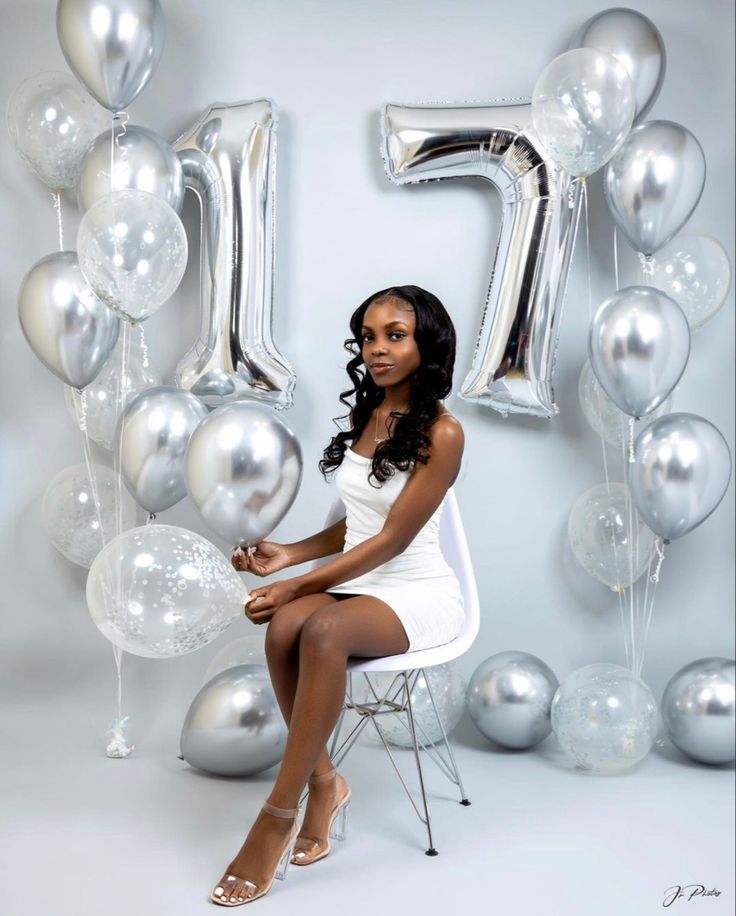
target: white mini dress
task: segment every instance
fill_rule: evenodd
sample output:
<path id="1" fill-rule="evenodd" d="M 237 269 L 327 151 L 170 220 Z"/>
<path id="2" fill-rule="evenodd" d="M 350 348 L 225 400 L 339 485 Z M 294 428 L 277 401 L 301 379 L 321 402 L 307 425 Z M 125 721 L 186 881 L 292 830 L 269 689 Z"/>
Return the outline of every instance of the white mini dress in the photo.
<path id="1" fill-rule="evenodd" d="M 327 593 L 372 595 L 390 606 L 399 618 L 409 640 L 409 652 L 445 644 L 458 636 L 464 624 L 463 598 L 457 576 L 444 558 L 439 545 L 440 519 L 447 495 L 408 547 L 399 555 L 363 575 L 326 589 Z M 335 477 L 337 489 L 346 509 L 346 534 L 343 553 L 380 532 L 392 506 L 409 479 L 412 470 L 394 470 L 394 475 L 381 485 L 375 478 L 368 480 L 373 460 L 348 448 Z"/>

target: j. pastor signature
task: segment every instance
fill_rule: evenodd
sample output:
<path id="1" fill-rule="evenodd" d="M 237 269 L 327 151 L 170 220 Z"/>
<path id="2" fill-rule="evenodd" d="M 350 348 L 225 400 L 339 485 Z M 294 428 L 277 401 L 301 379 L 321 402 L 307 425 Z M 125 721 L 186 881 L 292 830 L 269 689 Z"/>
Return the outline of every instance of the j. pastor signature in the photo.
<path id="1" fill-rule="evenodd" d="M 696 897 L 719 896 L 721 892 L 715 888 L 709 890 L 703 885 L 695 884 L 684 886 L 676 885 L 666 889 L 664 899 L 662 903 L 663 907 L 668 907 L 677 900 L 682 898 L 689 901 Z"/>

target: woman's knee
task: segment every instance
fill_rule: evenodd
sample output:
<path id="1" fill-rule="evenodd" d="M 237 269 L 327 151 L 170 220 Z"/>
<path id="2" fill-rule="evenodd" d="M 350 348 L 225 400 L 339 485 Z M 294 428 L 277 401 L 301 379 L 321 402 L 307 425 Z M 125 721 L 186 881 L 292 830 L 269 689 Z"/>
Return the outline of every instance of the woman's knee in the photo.
<path id="1" fill-rule="evenodd" d="M 322 607 L 323 603 L 316 595 L 309 595 L 279 607 L 269 621 L 266 632 L 265 641 L 266 655 L 288 654 L 297 648 L 303 628 L 318 608 Z"/>
<path id="2" fill-rule="evenodd" d="M 315 654 L 328 653 L 341 650 L 342 636 L 341 616 L 336 609 L 336 602 L 319 608 L 305 621 L 301 629 L 300 638 L 300 651 Z"/>

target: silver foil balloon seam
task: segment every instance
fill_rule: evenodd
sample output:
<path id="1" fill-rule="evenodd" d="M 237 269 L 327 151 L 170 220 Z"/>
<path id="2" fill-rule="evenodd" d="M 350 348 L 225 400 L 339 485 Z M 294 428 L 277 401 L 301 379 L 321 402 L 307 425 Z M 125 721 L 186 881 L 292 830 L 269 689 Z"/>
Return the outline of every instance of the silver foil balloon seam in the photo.
<path id="1" fill-rule="evenodd" d="M 276 107 L 271 99 L 262 99 L 228 104 L 213 104 L 174 144 L 184 170 L 185 186 L 195 192 L 200 202 L 202 218 L 201 271 L 201 326 L 198 339 L 177 367 L 177 384 L 197 394 L 209 408 L 244 399 L 259 400 L 279 410 L 292 406 L 296 375 L 289 364 L 276 348 L 272 335 L 272 319 L 276 137 Z"/>
<path id="2" fill-rule="evenodd" d="M 574 241 L 580 184 L 552 161 L 532 129 L 531 104 L 510 102 L 505 104 L 443 105 L 384 105 L 382 117 L 384 167 L 391 181 L 400 185 L 459 177 L 479 177 L 491 182 L 502 197 L 502 222 L 490 284 L 472 364 L 459 395 L 465 400 L 485 404 L 502 413 L 523 413 L 551 419 L 557 412 L 552 384 L 564 295 Z"/>

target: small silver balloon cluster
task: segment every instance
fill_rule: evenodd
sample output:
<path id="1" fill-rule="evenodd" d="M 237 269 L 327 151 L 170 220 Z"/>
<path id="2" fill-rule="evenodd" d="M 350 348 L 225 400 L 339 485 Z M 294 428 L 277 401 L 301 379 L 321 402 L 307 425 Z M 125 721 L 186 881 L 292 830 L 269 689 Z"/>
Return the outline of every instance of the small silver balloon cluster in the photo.
<path id="1" fill-rule="evenodd" d="M 279 708 L 267 669 L 258 664 L 241 664 L 218 673 L 202 687 L 193 700 L 183 723 L 180 740 L 180 755 L 192 766 L 211 774 L 233 776 L 248 776 L 268 770 L 282 759 L 288 733 L 288 729 Z"/>

